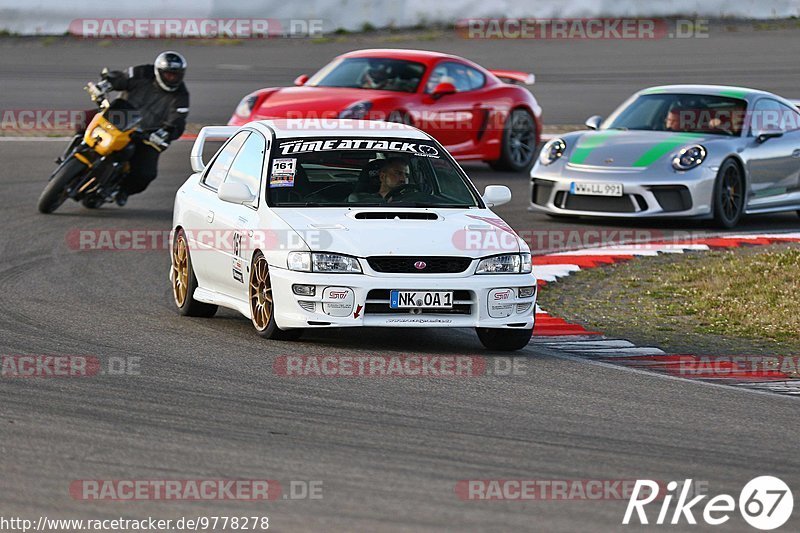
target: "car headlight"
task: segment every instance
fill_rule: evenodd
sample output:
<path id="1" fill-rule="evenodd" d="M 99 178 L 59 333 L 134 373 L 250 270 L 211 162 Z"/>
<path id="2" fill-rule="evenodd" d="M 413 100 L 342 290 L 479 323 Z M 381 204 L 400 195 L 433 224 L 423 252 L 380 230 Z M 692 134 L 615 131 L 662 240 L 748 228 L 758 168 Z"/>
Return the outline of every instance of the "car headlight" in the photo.
<path id="1" fill-rule="evenodd" d="M 532 272 L 532 267 L 531 254 L 526 253 L 520 254 L 509 254 L 501 255 L 485 258 L 480 261 L 476 270 L 476 274 L 520 273 L 528 273 Z"/>
<path id="2" fill-rule="evenodd" d="M 351 105 L 339 113 L 338 118 L 347 119 L 365 119 L 372 106 L 372 103 L 368 101 L 361 101 L 363 102 L 358 102 Z"/>
<path id="3" fill-rule="evenodd" d="M 682 171 L 689 170 L 698 166 L 705 160 L 707 152 L 705 148 L 700 145 L 692 145 L 682 149 L 677 156 L 673 159 L 672 164 L 674 169 Z"/>
<path id="4" fill-rule="evenodd" d="M 539 155 L 539 160 L 542 165 L 550 165 L 563 156 L 564 152 L 566 149 L 566 145 L 565 140 L 558 138 L 549 141 L 544 145 Z"/>
<path id="5" fill-rule="evenodd" d="M 290 270 L 310 272 L 331 273 L 363 273 L 358 260 L 354 257 L 338 254 L 319 252 L 290 252 L 287 257 L 287 266 Z"/>
<path id="6" fill-rule="evenodd" d="M 251 116 L 257 97 L 254 95 L 248 95 L 243 98 L 238 105 L 235 110 L 235 115 L 244 118 L 248 118 Z"/>

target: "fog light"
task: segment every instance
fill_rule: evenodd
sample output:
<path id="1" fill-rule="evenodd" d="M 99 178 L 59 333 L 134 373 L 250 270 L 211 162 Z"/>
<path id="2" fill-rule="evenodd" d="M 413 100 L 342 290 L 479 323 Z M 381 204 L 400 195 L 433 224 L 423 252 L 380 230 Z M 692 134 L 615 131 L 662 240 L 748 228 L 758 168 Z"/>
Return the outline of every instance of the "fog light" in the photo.
<path id="1" fill-rule="evenodd" d="M 527 298 L 533 296 L 535 292 L 536 288 L 535 286 L 532 286 L 528 287 L 520 287 L 518 290 L 518 294 L 519 298 Z"/>
<path id="2" fill-rule="evenodd" d="M 315 296 L 316 286 L 312 285 L 308 285 L 294 284 L 292 287 L 294 294 L 302 296 Z"/>

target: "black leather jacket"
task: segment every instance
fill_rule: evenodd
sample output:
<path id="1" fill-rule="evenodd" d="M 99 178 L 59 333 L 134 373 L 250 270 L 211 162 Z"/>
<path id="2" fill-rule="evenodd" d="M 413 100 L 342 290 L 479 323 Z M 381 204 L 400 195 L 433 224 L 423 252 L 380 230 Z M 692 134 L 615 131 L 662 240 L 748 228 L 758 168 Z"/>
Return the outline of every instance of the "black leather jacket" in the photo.
<path id="1" fill-rule="evenodd" d="M 124 91 L 123 97 L 140 110 L 142 117 L 141 128 L 145 130 L 164 128 L 169 134 L 169 141 L 177 139 L 181 136 L 185 129 L 189 108 L 189 94 L 184 82 L 173 92 L 165 91 L 159 86 L 155 78 L 154 68 L 152 63 L 129 68 L 125 71 L 111 71 L 106 73 L 105 77 L 116 91 Z"/>

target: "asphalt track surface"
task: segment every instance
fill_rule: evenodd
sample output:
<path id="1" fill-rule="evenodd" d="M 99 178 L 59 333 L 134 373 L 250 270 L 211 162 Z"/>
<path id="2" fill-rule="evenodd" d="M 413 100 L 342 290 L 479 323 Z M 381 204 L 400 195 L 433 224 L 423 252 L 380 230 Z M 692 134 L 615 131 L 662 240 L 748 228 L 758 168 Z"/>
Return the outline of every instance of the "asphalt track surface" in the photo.
<path id="1" fill-rule="evenodd" d="M 39 216 L 34 205 L 61 144 L 56 142 L 0 142 L 0 251 L 0 354 L 74 354 L 109 359 L 139 357 L 139 374 L 54 379 L 3 379 L 0 385 L 0 508 L 3 516 L 82 518 L 266 515 L 277 531 L 475 530 L 536 531 L 619 530 L 626 502 L 462 502 L 453 491 L 459 479 L 692 479 L 708 483 L 711 494 L 737 494 L 750 478 L 777 474 L 795 490 L 800 486 L 800 463 L 796 449 L 798 418 L 797 399 L 671 379 L 562 357 L 559 352 L 531 345 L 521 352 L 523 375 L 448 379 L 288 378 L 275 375 L 272 364 L 281 355 L 463 354 L 501 357 L 482 350 L 473 332 L 465 330 L 346 330 L 311 332 L 299 343 L 286 344 L 258 339 L 246 319 L 224 310 L 211 320 L 179 317 L 170 299 L 167 251 L 75 251 L 67 242 L 69 231 L 97 229 L 169 229 L 174 192 L 187 175 L 189 142 L 178 143 L 163 156 L 160 179 L 123 209 L 111 207 L 90 213 L 71 202 L 52 216 Z M 702 81 L 753 85 L 789 94 L 798 84 L 795 53 L 788 50 L 799 34 L 783 31 L 712 35 L 710 39 L 653 43 L 491 43 L 453 40 L 415 43 L 468 56 L 487 65 L 535 69 L 540 81 L 534 89 L 552 122 L 578 122 L 593 111 L 606 112 L 638 87 L 661 82 Z M 0 41 L 0 86 L 4 108 L 83 107 L 80 85 L 102 64 L 130 64 L 176 43 L 145 42 L 92 48 L 89 43 L 52 45 Z M 267 83 L 284 83 L 358 43 L 310 44 L 277 41 L 262 45 L 190 47 L 193 121 L 222 122 L 242 93 Z M 202 479 L 275 479 L 286 488 L 291 480 L 322 480 L 323 499 L 259 503 L 226 501 L 85 502 L 70 497 L 69 483 L 82 479 Z M 507 183 L 516 198 L 498 211 L 516 229 L 596 229 L 598 225 L 580 221 L 567 224 L 526 212 L 527 180 L 468 165 L 476 184 Z M 798 229 L 795 214 L 748 219 L 740 230 Z M 612 227 L 703 230 L 700 223 L 639 224 Z M 745 522 L 735 514 L 724 530 L 747 530 Z M 253 65 L 252 69 L 223 70 L 213 65 Z M 788 528 L 800 519 L 797 508 Z"/>

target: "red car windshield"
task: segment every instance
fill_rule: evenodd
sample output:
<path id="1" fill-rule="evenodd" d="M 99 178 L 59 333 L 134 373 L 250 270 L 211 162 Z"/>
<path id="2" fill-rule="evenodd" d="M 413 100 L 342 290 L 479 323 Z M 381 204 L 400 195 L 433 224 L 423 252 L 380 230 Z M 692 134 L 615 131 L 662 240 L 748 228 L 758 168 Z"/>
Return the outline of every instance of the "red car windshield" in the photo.
<path id="1" fill-rule="evenodd" d="M 419 63 L 403 60 L 383 58 L 346 58 L 333 61 L 318 72 L 307 82 L 306 86 L 355 88 L 415 93 L 425 72 L 425 66 Z"/>

